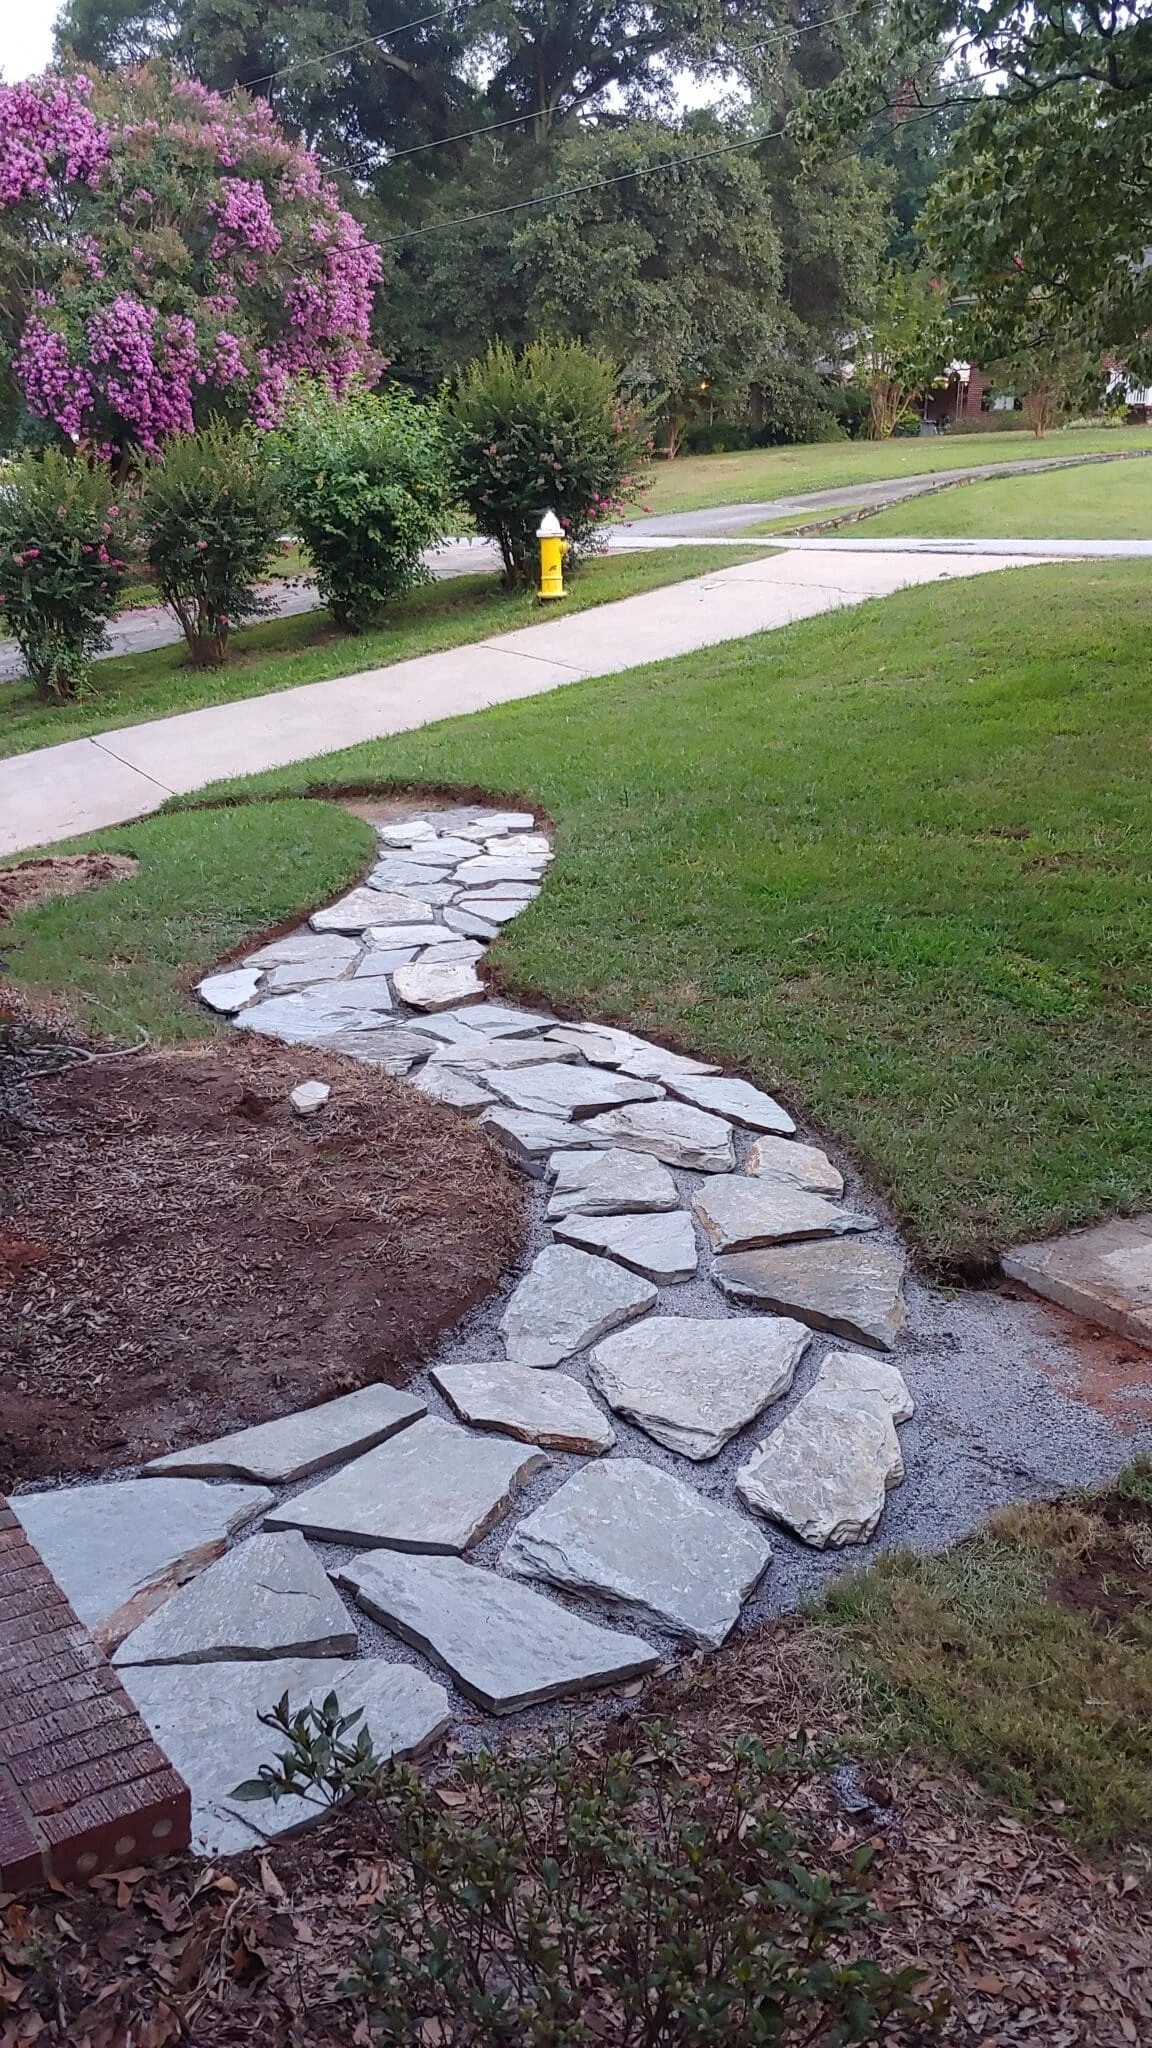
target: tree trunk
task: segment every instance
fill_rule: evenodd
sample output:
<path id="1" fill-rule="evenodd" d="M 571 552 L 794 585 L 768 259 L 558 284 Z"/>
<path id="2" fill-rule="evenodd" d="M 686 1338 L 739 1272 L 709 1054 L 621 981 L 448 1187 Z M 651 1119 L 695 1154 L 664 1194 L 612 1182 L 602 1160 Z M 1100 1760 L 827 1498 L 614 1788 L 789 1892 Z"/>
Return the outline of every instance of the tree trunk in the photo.
<path id="1" fill-rule="evenodd" d="M 868 382 L 870 404 L 868 438 L 877 440 L 890 438 L 914 394 L 895 379 L 878 372 Z"/>

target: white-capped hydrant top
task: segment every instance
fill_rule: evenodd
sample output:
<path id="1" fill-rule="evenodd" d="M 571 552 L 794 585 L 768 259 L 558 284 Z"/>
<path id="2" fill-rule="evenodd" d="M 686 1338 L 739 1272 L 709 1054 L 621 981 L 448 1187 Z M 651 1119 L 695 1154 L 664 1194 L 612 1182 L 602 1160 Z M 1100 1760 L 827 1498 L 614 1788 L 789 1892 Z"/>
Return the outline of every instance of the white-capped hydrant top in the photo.
<path id="1" fill-rule="evenodd" d="M 563 527 L 554 511 L 550 510 L 544 514 L 536 533 L 537 539 L 563 537 Z"/>

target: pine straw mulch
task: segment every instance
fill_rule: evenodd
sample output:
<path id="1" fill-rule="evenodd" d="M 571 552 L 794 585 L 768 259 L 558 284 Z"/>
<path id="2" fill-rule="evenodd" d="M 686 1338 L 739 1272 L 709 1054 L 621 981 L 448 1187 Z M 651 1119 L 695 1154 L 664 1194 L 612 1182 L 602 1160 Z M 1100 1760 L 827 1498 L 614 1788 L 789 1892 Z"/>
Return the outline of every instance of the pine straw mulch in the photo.
<path id="1" fill-rule="evenodd" d="M 383 1881 L 379 1822 L 368 1806 L 334 1817 L 303 1838 L 214 1867 L 186 1859 L 81 1889 L 42 1893 L 0 1915 L 0 2048 L 165 2048 L 172 2042 L 204 2048 L 342 2048 L 370 2041 L 365 2014 L 338 1988 L 371 1938 L 373 1900 Z M 808 1779 L 790 1809 L 811 1840 L 813 1860 L 839 1871 L 865 1841 L 876 1848 L 875 1902 L 887 1917 L 868 1943 L 874 1958 L 894 1970 L 914 1961 L 927 1972 L 922 1995 L 950 2002 L 938 2038 L 953 2048 L 1116 2048 L 1152 2040 L 1152 1947 L 1148 1891 L 1121 1864 L 1092 1866 L 1067 1841 L 994 1805 L 956 1773 L 907 1755 Z M 659 1718 L 677 1724 L 685 1767 L 706 1783 L 733 1737 L 752 1731 L 771 1743 L 805 1728 L 850 1744 L 862 1707 L 816 1629 L 796 1620 L 765 1626 L 713 1657 L 691 1657 L 628 1704 L 628 1721 L 585 1722 L 580 1740 L 592 1748 L 641 1738 L 640 1724 Z M 883 2039 L 905 2048 L 931 2037 L 894 2021 Z M 449 1761 L 439 1787 L 449 1807 L 455 1802 Z"/>
<path id="2" fill-rule="evenodd" d="M 496 1287 L 523 1240 L 524 1201 L 521 1180 L 486 1135 L 451 1111 L 373 1068 L 333 1055 L 236 1035 L 224 1043 L 119 1056 L 67 1045 L 32 1018 L 0 1015 L 0 1487 L 46 1475 L 97 1472 L 286 1413 L 381 1379 L 400 1385 L 435 1337 Z M 289 1106 L 290 1089 L 307 1076 L 329 1081 L 332 1098 L 321 1114 L 301 1119 Z"/>

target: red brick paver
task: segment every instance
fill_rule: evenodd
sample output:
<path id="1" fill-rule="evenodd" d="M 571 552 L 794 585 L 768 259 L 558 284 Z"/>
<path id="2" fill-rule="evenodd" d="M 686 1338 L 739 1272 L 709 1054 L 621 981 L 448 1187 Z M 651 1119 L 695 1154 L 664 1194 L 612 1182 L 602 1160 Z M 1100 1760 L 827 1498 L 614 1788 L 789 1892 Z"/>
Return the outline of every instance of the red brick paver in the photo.
<path id="1" fill-rule="evenodd" d="M 26 1890 L 50 1877 L 65 1880 L 150 1861 L 186 1848 L 190 1835 L 190 1793 L 152 1738 L 115 1674 L 80 1623 L 7 1503 L 0 1499 L 0 1891 Z"/>

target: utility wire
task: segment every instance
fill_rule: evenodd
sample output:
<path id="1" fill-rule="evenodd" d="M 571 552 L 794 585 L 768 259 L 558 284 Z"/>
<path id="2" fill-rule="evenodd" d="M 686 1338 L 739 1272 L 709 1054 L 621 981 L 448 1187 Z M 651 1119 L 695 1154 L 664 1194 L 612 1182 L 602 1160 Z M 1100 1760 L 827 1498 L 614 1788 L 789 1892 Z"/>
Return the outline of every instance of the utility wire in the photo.
<path id="1" fill-rule="evenodd" d="M 447 0 L 445 4 L 416 19 L 359 39 L 349 44 L 278 69 L 243 82 L 246 90 L 254 86 L 269 83 L 314 65 L 326 65 L 369 45 L 377 47 L 403 34 L 431 23 L 456 10 L 458 0 Z"/>

